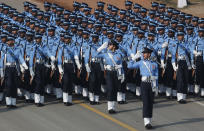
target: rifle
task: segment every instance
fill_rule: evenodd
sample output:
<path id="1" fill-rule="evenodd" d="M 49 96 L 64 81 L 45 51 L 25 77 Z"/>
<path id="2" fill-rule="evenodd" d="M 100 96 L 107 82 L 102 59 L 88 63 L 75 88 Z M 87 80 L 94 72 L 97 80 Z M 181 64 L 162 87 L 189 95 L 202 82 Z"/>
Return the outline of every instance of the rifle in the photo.
<path id="1" fill-rule="evenodd" d="M 53 69 L 52 71 L 51 69 L 50 78 L 52 78 L 55 72 L 55 69 Z M 57 50 L 56 51 L 55 58 L 57 58 L 58 53 L 58 49 L 60 44 L 58 42 Z M 55 63 L 51 62 L 51 63 L 51 67 L 53 65 L 54 67 Z"/>
<path id="2" fill-rule="evenodd" d="M 177 42 L 176 55 L 176 62 L 177 64 L 178 54 L 178 46 L 179 46 Z M 173 78 L 173 80 L 176 80 L 177 75 L 177 71 L 174 71 Z"/>
<path id="3" fill-rule="evenodd" d="M 168 57 L 168 46 L 165 51 L 165 61 L 167 65 Z M 165 73 L 165 67 L 162 71 L 162 74 L 161 74 L 163 78 Z M 168 40 L 168 45 L 169 43 L 169 38 Z"/>
<path id="4" fill-rule="evenodd" d="M 194 75 L 194 82 L 196 82 L 196 74 L 195 70 L 197 69 L 192 69 L 192 78 Z M 195 48 L 196 52 L 198 49 L 198 38 L 196 44 Z M 197 57 L 198 56 L 194 56 L 194 63 L 196 66 Z"/>

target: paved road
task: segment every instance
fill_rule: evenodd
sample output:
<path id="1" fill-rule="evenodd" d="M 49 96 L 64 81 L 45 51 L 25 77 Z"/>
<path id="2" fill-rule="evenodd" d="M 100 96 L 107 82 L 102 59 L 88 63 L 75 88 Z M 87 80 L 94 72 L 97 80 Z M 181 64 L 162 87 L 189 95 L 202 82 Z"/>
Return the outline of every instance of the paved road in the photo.
<path id="1" fill-rule="evenodd" d="M 9 110 L 4 106 L 0 106 L 0 131 L 66 131 L 128 131 L 141 131 L 145 130 L 143 126 L 142 113 L 142 102 L 132 97 L 130 93 L 129 100 L 128 104 L 118 106 L 117 109 L 119 113 L 115 115 L 108 115 L 106 109 L 108 108 L 104 100 L 102 104 L 95 106 L 91 106 L 87 103 L 85 103 L 81 100 L 75 98 L 75 104 L 70 107 L 66 107 L 62 104 L 52 98 L 47 99 L 46 106 L 38 108 L 33 105 L 27 105 L 22 101 L 18 101 L 18 108 L 14 110 Z M 178 104 L 174 101 L 168 101 L 163 98 L 159 98 L 161 99 L 156 99 L 157 104 L 154 105 L 154 111 L 153 124 L 156 131 L 203 131 L 204 119 L 204 100 L 198 99 L 188 99 L 188 104 L 182 105 Z M 0 0 L 0 1 L 5 2 L 19 9 L 19 11 L 22 11 L 22 4 L 23 0 Z"/>

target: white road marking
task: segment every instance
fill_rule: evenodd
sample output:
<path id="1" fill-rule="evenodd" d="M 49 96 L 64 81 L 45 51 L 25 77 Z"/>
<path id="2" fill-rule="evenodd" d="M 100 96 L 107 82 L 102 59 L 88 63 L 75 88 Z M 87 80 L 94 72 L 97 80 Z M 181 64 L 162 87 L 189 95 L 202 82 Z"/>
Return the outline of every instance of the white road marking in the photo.
<path id="1" fill-rule="evenodd" d="M 204 107 L 204 103 L 198 101 L 192 98 L 190 100 L 195 103 L 199 105 Z"/>

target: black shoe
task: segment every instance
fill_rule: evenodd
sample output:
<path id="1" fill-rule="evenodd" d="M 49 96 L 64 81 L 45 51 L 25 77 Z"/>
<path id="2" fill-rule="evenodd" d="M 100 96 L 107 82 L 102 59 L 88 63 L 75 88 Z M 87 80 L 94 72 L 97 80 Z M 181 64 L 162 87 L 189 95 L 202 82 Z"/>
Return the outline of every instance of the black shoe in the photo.
<path id="1" fill-rule="evenodd" d="M 28 99 L 26 99 L 25 102 L 28 103 L 34 103 L 34 100 Z"/>
<path id="2" fill-rule="evenodd" d="M 73 104 L 69 102 L 67 102 L 66 101 L 65 106 L 72 106 Z"/>
<path id="3" fill-rule="evenodd" d="M 16 109 L 18 107 L 15 105 L 11 105 L 12 110 L 13 109 Z"/>
<path id="4" fill-rule="evenodd" d="M 204 98 L 204 96 L 200 96 L 200 98 Z"/>
<path id="5" fill-rule="evenodd" d="M 123 101 L 123 104 L 127 104 L 128 102 L 127 101 Z"/>
<path id="6" fill-rule="evenodd" d="M 147 130 L 148 128 L 148 130 L 153 128 L 151 124 L 147 124 L 145 127 Z"/>
<path id="7" fill-rule="evenodd" d="M 26 98 L 23 96 L 18 96 L 19 101 L 20 100 L 24 100 Z"/>
<path id="8" fill-rule="evenodd" d="M 123 101 L 118 101 L 118 104 L 123 104 Z"/>
<path id="9" fill-rule="evenodd" d="M 188 95 L 193 96 L 194 96 L 194 93 L 193 92 L 189 92 Z"/>
<path id="10" fill-rule="evenodd" d="M 116 111 L 112 109 L 108 111 L 110 115 L 111 114 L 116 114 Z"/>
<path id="11" fill-rule="evenodd" d="M 172 99 L 177 99 L 177 97 L 176 96 L 172 96 Z"/>
<path id="12" fill-rule="evenodd" d="M 171 96 L 166 96 L 166 99 L 169 100 L 171 99 Z"/>
<path id="13" fill-rule="evenodd" d="M 86 101 L 89 101 L 89 98 L 88 97 L 84 97 L 82 98 Z"/>
<path id="14" fill-rule="evenodd" d="M 36 104 L 37 107 L 41 107 L 45 105 L 41 103 L 36 103 Z"/>
<path id="15" fill-rule="evenodd" d="M 181 103 L 179 104 L 186 104 L 186 100 L 183 100 L 183 99 L 177 102 Z"/>
<path id="16" fill-rule="evenodd" d="M 90 101 L 90 105 L 95 105 L 96 103 L 94 101 Z"/>
<path id="17" fill-rule="evenodd" d="M 6 105 L 8 109 L 11 109 L 13 107 L 10 105 Z"/>
<path id="18" fill-rule="evenodd" d="M 100 105 L 100 102 L 95 102 L 96 105 Z"/>

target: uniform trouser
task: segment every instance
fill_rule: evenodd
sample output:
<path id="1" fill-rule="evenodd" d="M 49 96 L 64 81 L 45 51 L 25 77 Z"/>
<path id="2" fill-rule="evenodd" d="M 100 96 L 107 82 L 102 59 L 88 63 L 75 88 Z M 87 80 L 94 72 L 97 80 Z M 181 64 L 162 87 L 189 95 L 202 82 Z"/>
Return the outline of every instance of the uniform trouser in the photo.
<path id="1" fill-rule="evenodd" d="M 107 100 L 110 101 L 116 101 L 117 99 L 117 95 L 118 87 L 119 89 L 121 85 L 119 79 L 118 81 L 117 71 L 106 71 L 106 77 L 105 75 L 106 80 L 107 92 Z"/>
<path id="2" fill-rule="evenodd" d="M 60 74 L 59 74 L 58 68 L 56 68 L 56 70 L 55 70 L 53 75 L 51 79 L 52 82 L 51 82 L 54 88 L 61 88 L 61 84 L 59 83 L 59 76 Z M 57 67 L 57 66 L 56 66 Z"/>
<path id="3" fill-rule="evenodd" d="M 45 71 L 44 73 L 45 69 L 45 68 L 43 64 L 36 64 L 35 67 L 35 75 L 34 79 L 35 85 L 35 92 L 36 94 L 40 94 L 42 96 L 44 93 L 45 79 Z"/>
<path id="4" fill-rule="evenodd" d="M 166 86 L 169 88 L 170 88 L 174 89 L 175 87 L 173 78 L 174 72 L 173 67 L 171 63 L 171 58 L 167 60 L 167 64 L 163 78 L 164 84 Z"/>
<path id="5" fill-rule="evenodd" d="M 162 73 L 163 69 L 159 67 L 158 73 L 159 77 L 158 78 L 158 82 L 159 84 L 163 84 L 163 80 Z M 159 63 L 160 63 L 161 57 L 160 55 L 158 58 L 157 58 Z"/>
<path id="6" fill-rule="evenodd" d="M 102 74 L 101 69 L 100 63 L 91 63 L 91 70 L 89 78 L 89 92 L 94 93 L 94 95 L 95 95 L 99 96 L 100 94 L 101 85 L 102 81 L 102 79 L 101 75 L 102 77 L 101 72 Z"/>
<path id="7" fill-rule="evenodd" d="M 45 72 L 44 70 L 45 74 L 45 85 L 51 84 L 52 81 L 50 77 L 51 69 L 52 68 L 46 67 L 45 68 Z"/>
<path id="8" fill-rule="evenodd" d="M 17 96 L 17 86 L 16 88 L 17 81 L 17 76 L 18 78 L 17 73 L 16 67 L 6 67 L 5 72 L 5 96 L 8 97 L 16 98 Z"/>
<path id="9" fill-rule="evenodd" d="M 178 60 L 178 64 L 177 77 L 177 92 L 180 93 L 187 94 L 188 77 L 188 68 L 187 64 L 185 60 L 180 60 L 179 62 Z"/>
<path id="10" fill-rule="evenodd" d="M 74 77 L 73 81 L 75 85 L 80 85 L 80 78 L 77 77 L 77 70 L 75 71 L 74 75 Z M 75 69 L 77 69 L 77 68 L 76 64 L 75 66 L 74 64 Z"/>
<path id="11" fill-rule="evenodd" d="M 34 90 L 33 86 L 31 85 L 30 84 L 30 73 L 29 69 L 27 70 L 25 70 L 24 77 L 24 86 L 26 91 L 33 92 Z"/>
<path id="12" fill-rule="evenodd" d="M 101 71 L 101 83 L 102 85 L 106 85 L 106 81 L 104 75 L 104 71 Z"/>
<path id="13" fill-rule="evenodd" d="M 203 81 L 204 75 L 204 66 L 203 57 L 201 56 L 199 57 L 197 57 L 195 63 L 196 67 L 195 74 L 195 83 L 196 85 L 200 85 L 200 88 L 204 88 L 204 79 Z"/>
<path id="14" fill-rule="evenodd" d="M 88 88 L 88 81 L 87 83 L 86 78 L 87 74 L 86 69 L 84 64 L 82 64 L 82 70 L 80 76 L 80 83 L 81 87 L 86 88 Z"/>
<path id="15" fill-rule="evenodd" d="M 141 82 L 141 91 L 142 95 L 143 107 L 143 118 L 152 118 L 153 106 L 153 94 L 152 90 L 151 83 L 145 82 Z"/>
<path id="16" fill-rule="evenodd" d="M 62 84 L 63 82 L 62 86 L 63 92 L 68 93 L 70 95 L 72 95 L 73 88 L 74 74 L 75 67 L 74 67 L 73 63 L 65 63 L 64 66 L 64 74 L 62 80 Z"/>
<path id="17" fill-rule="evenodd" d="M 135 78 L 134 80 L 133 74 L 134 70 L 133 69 L 129 69 L 127 72 L 126 82 L 129 83 L 135 83 Z"/>
<path id="18" fill-rule="evenodd" d="M 133 73 L 133 75 L 135 80 L 136 86 L 140 86 L 141 84 L 141 79 L 140 70 L 139 69 L 135 69 Z"/>
<path id="19" fill-rule="evenodd" d="M 127 64 L 124 60 L 123 63 L 122 63 L 125 76 L 125 78 L 124 82 L 122 82 L 120 87 L 118 88 L 118 92 L 120 92 L 125 93 L 126 89 L 127 82 L 126 77 L 127 79 L 127 73 L 128 67 L 127 69 Z"/>

